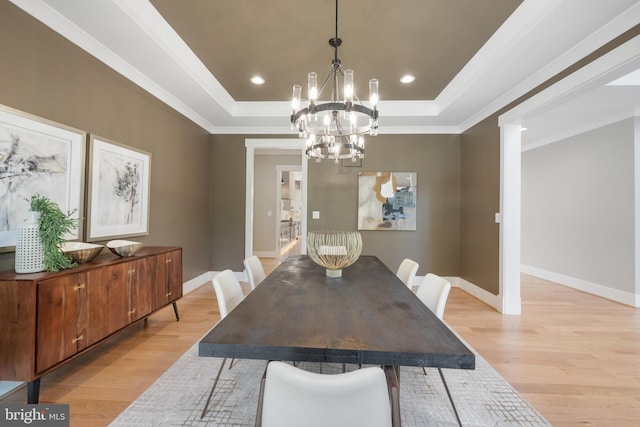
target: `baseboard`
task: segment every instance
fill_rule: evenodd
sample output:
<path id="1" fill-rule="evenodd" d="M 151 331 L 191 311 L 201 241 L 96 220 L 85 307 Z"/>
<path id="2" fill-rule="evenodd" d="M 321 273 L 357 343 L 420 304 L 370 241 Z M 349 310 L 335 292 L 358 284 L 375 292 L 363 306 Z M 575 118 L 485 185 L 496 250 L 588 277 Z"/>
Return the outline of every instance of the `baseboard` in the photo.
<path id="1" fill-rule="evenodd" d="M 213 276 L 214 276 L 213 272 L 206 272 L 188 281 L 183 283 L 183 295 L 185 295 L 201 286 L 205 283 L 210 282 Z"/>
<path id="2" fill-rule="evenodd" d="M 0 399 L 4 398 L 5 397 L 14 392 L 21 387 L 27 386 L 25 382 L 13 381 L 0 381 Z"/>
<path id="3" fill-rule="evenodd" d="M 254 255 L 263 258 L 279 258 L 280 256 L 279 252 L 273 251 L 254 251 Z"/>
<path id="4" fill-rule="evenodd" d="M 496 309 L 498 311 L 502 312 L 502 300 L 499 295 L 495 295 L 476 285 L 460 277 L 448 277 L 445 279 L 449 280 L 453 287 L 457 287 L 461 289 L 485 303 Z"/>
<path id="5" fill-rule="evenodd" d="M 528 265 L 522 264 L 520 269 L 523 273 L 578 290 L 636 308 L 640 307 L 640 294 L 636 294 L 629 292 L 620 290 L 568 276 Z"/>
<path id="6" fill-rule="evenodd" d="M 452 287 L 457 287 L 499 311 L 501 311 L 502 303 L 500 297 L 491 293 L 476 285 L 459 277 L 449 276 L 442 276 L 451 283 Z M 412 283 L 412 288 L 415 290 L 422 280 L 424 276 L 417 276 Z"/>

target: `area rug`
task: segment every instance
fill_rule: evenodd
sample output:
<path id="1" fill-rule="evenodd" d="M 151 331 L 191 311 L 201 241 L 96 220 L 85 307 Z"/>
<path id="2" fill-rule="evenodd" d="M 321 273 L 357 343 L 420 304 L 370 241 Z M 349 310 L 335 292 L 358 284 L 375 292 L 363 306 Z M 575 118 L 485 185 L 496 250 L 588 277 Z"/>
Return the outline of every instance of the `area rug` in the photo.
<path id="1" fill-rule="evenodd" d="M 224 368 L 206 415 L 199 419 L 221 359 L 197 356 L 197 342 L 148 389 L 109 425 L 115 427 L 130 426 L 141 427 L 148 426 L 233 427 L 254 425 L 260 380 L 266 366 L 265 361 L 243 359 L 235 361 L 232 369 Z M 551 426 L 548 422 L 481 357 L 476 352 L 476 370 L 443 369 L 444 374 L 456 405 L 463 426 Z M 436 369 L 427 369 L 427 376 L 420 368 L 402 367 L 400 387 L 402 426 L 457 426 L 457 422 L 441 379 Z M 328 374 L 341 372 L 342 366 L 334 364 L 301 363 L 300 368 Z M 347 369 L 357 369 L 357 366 L 347 365 Z"/>

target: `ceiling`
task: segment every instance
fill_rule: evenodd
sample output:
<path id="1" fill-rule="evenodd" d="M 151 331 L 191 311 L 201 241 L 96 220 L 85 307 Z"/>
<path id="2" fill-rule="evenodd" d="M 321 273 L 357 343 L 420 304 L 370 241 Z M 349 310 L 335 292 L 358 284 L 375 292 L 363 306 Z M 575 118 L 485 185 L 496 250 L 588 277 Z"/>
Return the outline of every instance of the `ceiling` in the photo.
<path id="1" fill-rule="evenodd" d="M 367 94 L 366 84 L 371 77 L 380 80 L 380 133 L 461 133 L 640 22 L 640 0 L 343 0 L 338 7 L 338 36 L 344 41 L 338 52 L 344 68 L 355 69 L 356 93 Z M 308 2 L 289 0 L 250 1 L 158 0 L 9 0 L 213 134 L 289 134 L 290 97 L 292 84 L 306 85 L 307 72 L 316 71 L 321 81 L 328 73 L 333 52 L 327 41 L 335 35 L 335 0 Z M 634 88 L 633 93 L 610 98 L 619 108 L 639 110 L 640 97 Z M 406 72 L 415 75 L 415 82 L 405 85 L 398 81 Z M 248 80 L 258 74 L 267 81 L 258 87 Z M 601 87 L 595 96 L 610 99 Z"/>

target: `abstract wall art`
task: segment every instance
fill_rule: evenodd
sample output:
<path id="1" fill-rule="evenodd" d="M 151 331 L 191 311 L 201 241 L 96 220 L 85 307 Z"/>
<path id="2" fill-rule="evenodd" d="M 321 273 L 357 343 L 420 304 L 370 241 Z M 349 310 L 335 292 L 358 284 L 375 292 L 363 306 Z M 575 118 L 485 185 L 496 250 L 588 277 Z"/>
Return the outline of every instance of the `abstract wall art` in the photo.
<path id="1" fill-rule="evenodd" d="M 416 230 L 417 179 L 417 174 L 413 172 L 360 172 L 358 179 L 358 230 Z"/>

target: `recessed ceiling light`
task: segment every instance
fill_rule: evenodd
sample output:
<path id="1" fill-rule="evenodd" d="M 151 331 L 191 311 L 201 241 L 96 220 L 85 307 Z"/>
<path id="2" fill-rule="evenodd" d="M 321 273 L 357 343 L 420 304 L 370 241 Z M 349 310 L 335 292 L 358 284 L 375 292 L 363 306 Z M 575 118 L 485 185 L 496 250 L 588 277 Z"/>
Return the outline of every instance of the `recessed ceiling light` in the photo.
<path id="1" fill-rule="evenodd" d="M 415 80 L 415 76 L 408 74 L 406 75 L 404 75 L 400 80 L 401 83 L 407 84 L 412 82 Z"/>
<path id="2" fill-rule="evenodd" d="M 260 85 L 264 84 L 265 82 L 264 78 L 263 78 L 259 76 L 252 76 L 250 80 L 253 84 Z"/>

